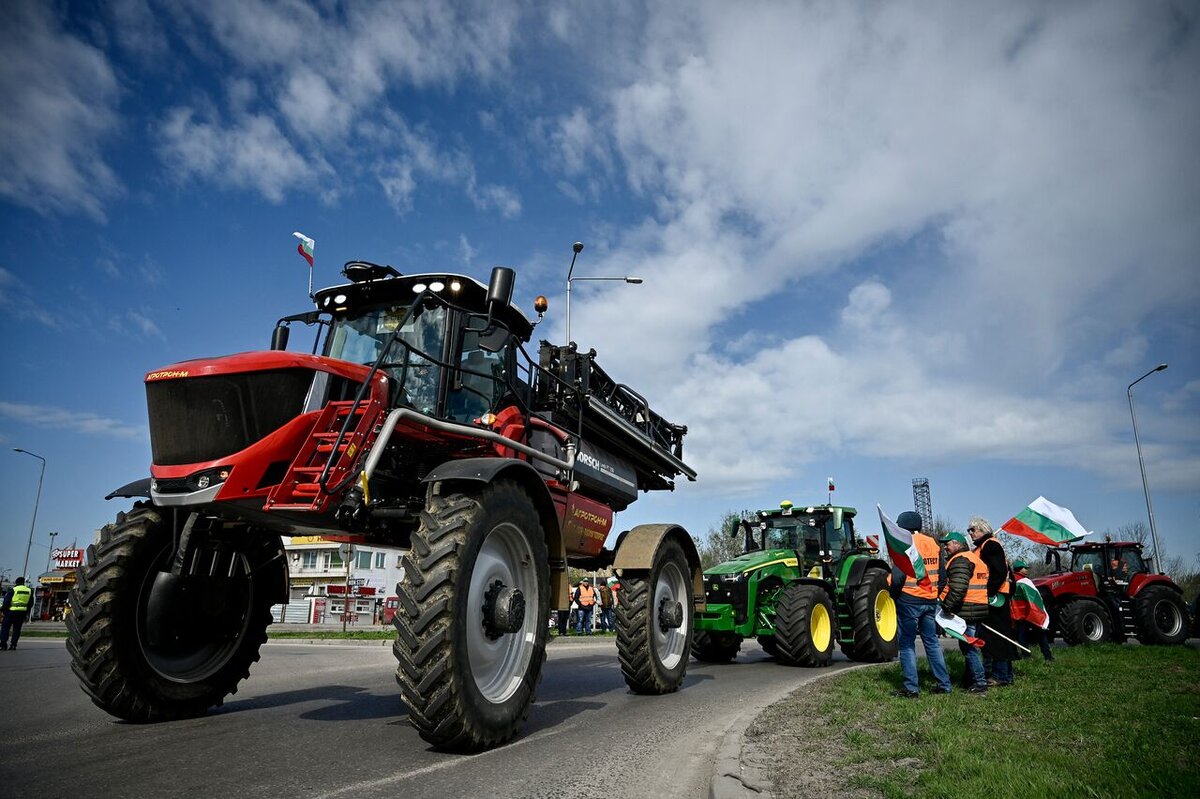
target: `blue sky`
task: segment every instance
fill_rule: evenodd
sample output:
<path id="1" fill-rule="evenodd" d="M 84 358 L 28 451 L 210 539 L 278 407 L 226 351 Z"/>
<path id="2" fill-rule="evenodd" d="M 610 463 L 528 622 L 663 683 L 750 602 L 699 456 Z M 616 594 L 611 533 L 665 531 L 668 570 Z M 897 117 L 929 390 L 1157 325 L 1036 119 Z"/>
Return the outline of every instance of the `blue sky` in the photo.
<path id="1" fill-rule="evenodd" d="M 545 293 L 553 303 L 538 336 L 563 338 L 562 286 L 573 240 L 586 242 L 577 274 L 643 276 L 645 284 L 576 283 L 572 311 L 572 338 L 598 351 L 604 367 L 690 429 L 684 451 L 701 480 L 636 502 L 617 522 L 675 521 L 702 535 L 729 509 L 823 500 L 825 477 L 837 477 L 837 499 L 867 509 L 877 502 L 894 515 L 911 505 L 911 478 L 930 477 L 934 511 L 960 526 L 974 513 L 1000 523 L 1040 494 L 1070 509 L 1097 532 L 1146 517 L 1124 387 L 1160 361 L 1171 366 L 1137 386 L 1138 420 L 1163 548 L 1191 560 L 1200 550 L 1200 94 L 1197 7 L 1164 3 L 995 4 L 799 3 L 724 4 L 212 2 L 133 0 L 96 4 L 14 1 L 0 12 L 0 321 L 5 339 L 0 390 L 0 569 L 21 570 L 40 463 L 10 449 L 24 447 L 49 461 L 28 572 L 43 570 L 50 530 L 83 544 L 122 507 L 102 495 L 149 469 L 142 376 L 179 359 L 265 348 L 276 317 L 306 309 L 306 270 L 290 234 L 297 229 L 316 239 L 317 284 L 332 284 L 347 259 L 387 262 L 404 272 L 454 269 L 483 279 L 497 263 L 518 269 L 517 302 Z"/>

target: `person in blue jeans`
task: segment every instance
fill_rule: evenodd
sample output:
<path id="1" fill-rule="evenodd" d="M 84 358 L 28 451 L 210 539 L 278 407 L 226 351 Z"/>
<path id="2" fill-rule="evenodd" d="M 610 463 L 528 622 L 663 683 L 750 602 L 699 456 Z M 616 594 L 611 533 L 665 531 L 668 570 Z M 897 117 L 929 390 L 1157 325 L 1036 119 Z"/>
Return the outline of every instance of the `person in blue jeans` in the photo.
<path id="1" fill-rule="evenodd" d="M 935 619 L 938 610 L 937 593 L 941 575 L 941 558 L 939 546 L 933 538 L 921 532 L 921 516 L 914 511 L 904 511 L 897 519 L 897 525 L 912 532 L 914 543 L 924 562 L 928 583 L 905 580 L 905 576 L 897 569 L 893 569 L 893 581 L 901 586 L 896 601 L 899 629 L 899 659 L 904 678 L 903 688 L 894 694 L 899 697 L 916 699 L 919 695 L 916 649 L 916 638 L 920 635 L 928 663 L 936 683 L 933 694 L 951 693 L 951 684 L 938 635 Z"/>

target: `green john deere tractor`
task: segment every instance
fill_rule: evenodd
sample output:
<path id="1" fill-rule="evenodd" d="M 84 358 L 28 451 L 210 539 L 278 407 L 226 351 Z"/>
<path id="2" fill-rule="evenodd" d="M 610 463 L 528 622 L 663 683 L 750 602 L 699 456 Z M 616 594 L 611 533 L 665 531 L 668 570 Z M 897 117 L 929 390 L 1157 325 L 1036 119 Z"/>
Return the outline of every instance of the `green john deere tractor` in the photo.
<path id="1" fill-rule="evenodd" d="M 730 535 L 745 534 L 743 555 L 703 572 L 707 609 L 695 614 L 692 655 L 701 662 L 726 663 L 736 658 L 743 640 L 752 637 L 782 664 L 805 666 L 829 665 L 836 642 L 853 661 L 884 662 L 897 655 L 898 629 L 896 606 L 889 593 L 889 566 L 877 557 L 878 551 L 856 537 L 853 522 L 856 510 L 851 507 L 823 505 L 798 508 L 785 501 L 776 509 L 758 511 L 755 518 L 734 522 Z"/>

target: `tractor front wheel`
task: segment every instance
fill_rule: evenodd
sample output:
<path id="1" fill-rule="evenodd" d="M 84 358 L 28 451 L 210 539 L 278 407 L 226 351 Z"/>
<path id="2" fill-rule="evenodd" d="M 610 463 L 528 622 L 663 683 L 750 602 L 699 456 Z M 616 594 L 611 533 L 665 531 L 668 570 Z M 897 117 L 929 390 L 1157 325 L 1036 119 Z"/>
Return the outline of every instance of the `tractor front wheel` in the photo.
<path id="1" fill-rule="evenodd" d="M 785 665 L 819 667 L 831 663 L 835 634 L 836 615 L 829 594 L 817 585 L 795 584 L 785 589 L 777 606 L 776 627 L 777 659 Z"/>
<path id="2" fill-rule="evenodd" d="M 1063 605 L 1059 614 L 1059 625 L 1064 641 L 1069 645 L 1092 644 L 1110 641 L 1113 636 L 1113 623 L 1108 609 L 1098 601 L 1084 598 L 1069 601 Z"/>
<path id="3" fill-rule="evenodd" d="M 287 576 L 283 548 L 278 535 L 242 531 L 213 548 L 198 548 L 196 560 L 205 563 L 200 577 L 185 576 L 179 590 L 155 594 L 156 579 L 165 572 L 169 581 L 175 534 L 169 521 L 154 507 L 140 503 L 101 530 L 98 542 L 88 546 L 87 560 L 69 597 L 71 612 L 66 622 L 71 666 L 93 703 L 113 716 L 132 722 L 155 722 L 195 717 L 222 703 L 249 674 L 272 619 L 270 608 Z"/>
<path id="4" fill-rule="evenodd" d="M 765 652 L 772 657 L 778 657 L 778 644 L 775 636 L 771 635 L 762 635 L 757 637 L 757 641 Z"/>
<path id="5" fill-rule="evenodd" d="M 741 646 L 742 637 L 734 633 L 704 631 L 697 630 L 693 632 L 691 653 L 698 661 L 713 663 L 728 663 L 736 658 Z"/>
<path id="6" fill-rule="evenodd" d="M 882 569 L 873 568 L 866 571 L 863 581 L 850 589 L 849 596 L 853 628 L 853 639 L 842 644 L 842 650 L 850 659 L 862 662 L 887 662 L 898 654 L 898 620 L 895 602 L 889 593 L 888 574 Z"/>
<path id="7" fill-rule="evenodd" d="M 692 633 L 693 594 L 690 568 L 684 551 L 678 542 L 668 538 L 660 544 L 649 573 L 624 573 L 620 578 L 622 588 L 620 602 L 616 609 L 618 655 L 624 679 L 631 690 L 639 694 L 662 694 L 674 692 L 680 687 L 686 673 Z"/>
<path id="8" fill-rule="evenodd" d="M 517 734 L 531 707 L 545 657 L 549 596 L 548 558 L 542 527 L 531 499 L 517 484 L 504 480 L 471 492 L 452 492 L 432 495 L 412 536 L 410 551 L 401 558 L 405 579 L 397 586 L 400 607 L 393 620 L 398 636 L 392 650 L 398 662 L 396 678 L 411 721 L 423 739 L 442 749 L 461 752 L 476 751 L 505 743 Z"/>
<path id="9" fill-rule="evenodd" d="M 1179 594 L 1166 586 L 1147 586 L 1135 599 L 1133 609 L 1138 639 L 1142 644 L 1157 645 L 1174 645 L 1183 643 L 1188 637 L 1188 613 L 1186 605 Z"/>

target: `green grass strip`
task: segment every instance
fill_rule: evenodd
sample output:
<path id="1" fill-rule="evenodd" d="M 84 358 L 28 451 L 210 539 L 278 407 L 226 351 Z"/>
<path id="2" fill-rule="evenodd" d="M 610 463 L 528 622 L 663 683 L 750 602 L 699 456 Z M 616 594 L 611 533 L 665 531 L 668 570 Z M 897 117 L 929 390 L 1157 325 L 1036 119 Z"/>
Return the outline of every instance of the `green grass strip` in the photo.
<path id="1" fill-rule="evenodd" d="M 1039 658 L 1018 662 L 1016 685 L 975 696 L 958 690 L 947 696 L 931 695 L 932 680 L 922 660 L 922 696 L 917 701 L 891 697 L 902 681 L 898 664 L 859 670 L 798 691 L 763 714 L 746 734 L 756 757 L 771 763 L 777 796 L 882 795 L 888 797 L 1020 796 L 1025 797 L 1200 797 L 1200 653 L 1193 647 L 1100 646 L 1056 649 L 1056 660 L 1048 665 Z M 963 668 L 962 657 L 952 652 L 947 658 L 956 685 Z"/>

